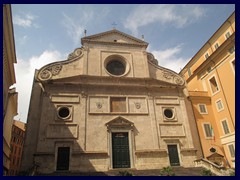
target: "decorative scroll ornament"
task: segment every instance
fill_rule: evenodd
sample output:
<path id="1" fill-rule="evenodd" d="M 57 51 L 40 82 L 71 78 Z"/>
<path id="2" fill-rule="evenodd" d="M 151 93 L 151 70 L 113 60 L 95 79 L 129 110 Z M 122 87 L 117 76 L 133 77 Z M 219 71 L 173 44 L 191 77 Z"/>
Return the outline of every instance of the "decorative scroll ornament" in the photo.
<path id="1" fill-rule="evenodd" d="M 75 49 L 72 53 L 71 52 L 68 56 L 68 60 L 73 59 L 82 55 L 83 53 L 82 49 L 80 48 Z"/>
<path id="2" fill-rule="evenodd" d="M 158 61 L 154 58 L 153 54 L 149 53 L 147 53 L 147 57 L 148 61 L 149 61 L 154 64 L 158 66 Z"/>
<path id="3" fill-rule="evenodd" d="M 140 109 L 141 107 L 141 103 L 139 102 L 134 102 L 136 109 Z"/>
<path id="4" fill-rule="evenodd" d="M 183 79 L 179 77 L 175 76 L 174 80 L 176 84 L 181 85 L 185 84 L 184 83 Z"/>
<path id="5" fill-rule="evenodd" d="M 179 76 L 178 76 L 173 73 L 165 71 L 163 71 L 163 77 L 168 80 L 172 80 L 175 84 L 179 85 L 183 85 L 184 84 L 184 80 Z"/>
<path id="6" fill-rule="evenodd" d="M 101 109 L 102 107 L 102 103 L 101 102 L 97 102 L 96 105 L 98 109 Z"/>
<path id="7" fill-rule="evenodd" d="M 42 70 L 41 71 L 39 74 L 40 81 L 41 80 L 48 80 L 52 78 L 52 76 L 58 75 L 62 68 L 62 65 L 61 64 L 57 64 L 55 65 L 49 66 L 45 68 Z"/>
<path id="8" fill-rule="evenodd" d="M 167 79 L 170 79 L 174 78 L 175 75 L 169 72 L 163 71 L 163 77 Z"/>

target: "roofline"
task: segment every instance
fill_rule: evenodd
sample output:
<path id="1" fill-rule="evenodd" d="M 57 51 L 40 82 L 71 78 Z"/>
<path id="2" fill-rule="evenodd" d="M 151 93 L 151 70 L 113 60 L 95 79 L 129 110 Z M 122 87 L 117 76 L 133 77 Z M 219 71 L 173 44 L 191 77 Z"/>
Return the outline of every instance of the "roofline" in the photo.
<path id="1" fill-rule="evenodd" d="M 217 33 L 226 23 L 227 22 L 228 22 L 231 17 L 235 14 L 235 9 L 234 11 L 222 24 L 215 32 L 214 34 L 213 32 L 213 34 L 206 42 L 197 52 L 198 53 L 195 53 L 193 57 L 191 59 L 182 69 L 179 73 L 180 74 L 184 71 L 187 66 L 191 63 L 196 55 L 207 45 L 210 39 L 212 39 L 215 34 L 217 34 Z"/>
<path id="2" fill-rule="evenodd" d="M 134 40 L 140 42 L 138 43 L 143 43 L 143 44 L 148 46 L 148 43 L 140 39 L 133 36 L 127 34 L 123 32 L 116 29 L 111 30 L 107 31 L 100 33 L 99 33 L 92 35 L 81 38 L 81 43 L 83 44 L 82 42 L 85 40 L 89 40 L 87 39 L 92 38 L 104 35 L 110 33 L 114 32 L 114 31 L 123 35 Z"/>

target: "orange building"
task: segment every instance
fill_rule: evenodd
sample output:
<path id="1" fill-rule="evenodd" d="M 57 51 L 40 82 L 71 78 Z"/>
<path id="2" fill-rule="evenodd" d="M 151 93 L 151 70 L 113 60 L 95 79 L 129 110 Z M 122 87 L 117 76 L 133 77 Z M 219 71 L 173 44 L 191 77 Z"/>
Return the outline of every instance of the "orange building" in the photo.
<path id="1" fill-rule="evenodd" d="M 25 133 L 25 123 L 18 121 L 14 120 L 13 122 L 12 131 L 11 147 L 10 164 L 10 168 L 8 174 L 9 176 L 13 176 L 17 175 L 20 169 L 21 160 L 23 148 Z"/>
<path id="2" fill-rule="evenodd" d="M 235 168 L 235 11 L 230 16 L 212 36 L 193 57 L 181 71 L 180 73 L 185 79 L 187 83 L 187 88 L 189 92 L 189 99 L 191 100 L 199 133 L 204 156 L 203 158 L 216 164 L 222 166 L 229 168 Z"/>

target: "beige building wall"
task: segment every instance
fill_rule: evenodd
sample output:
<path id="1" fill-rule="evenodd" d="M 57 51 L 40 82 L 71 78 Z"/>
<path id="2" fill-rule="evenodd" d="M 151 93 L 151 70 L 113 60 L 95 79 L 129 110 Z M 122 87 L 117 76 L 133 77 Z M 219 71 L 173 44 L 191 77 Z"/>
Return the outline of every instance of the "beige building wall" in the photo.
<path id="1" fill-rule="evenodd" d="M 9 169 L 10 163 L 10 151 L 11 131 L 13 119 L 14 116 L 17 115 L 17 93 L 14 88 L 10 88 L 12 85 L 16 83 L 15 76 L 14 67 L 14 63 L 16 63 L 16 59 L 14 39 L 13 26 L 12 21 L 11 6 L 8 4 L 3 4 L 3 175 L 6 175 Z"/>
<path id="2" fill-rule="evenodd" d="M 205 114 L 206 121 L 214 125 L 214 132 L 215 138 L 220 139 L 220 148 L 223 151 L 216 151 L 220 154 L 224 156 L 225 166 L 228 167 L 235 167 L 235 11 L 213 35 L 189 62 L 180 73 L 184 76 L 187 82 L 187 88 L 190 92 L 193 91 L 190 97 L 194 106 L 196 106 L 199 102 L 203 103 L 205 99 L 209 99 L 209 103 L 205 103 L 208 110 L 211 109 L 211 113 Z M 203 127 L 198 122 L 198 127 L 205 158 L 209 157 L 209 151 L 204 149 L 207 145 L 206 137 L 202 134 Z M 198 116 L 200 110 L 195 110 L 196 121 L 201 121 L 202 117 Z M 198 92 L 203 95 L 198 96 Z M 206 56 L 207 52 L 209 56 Z"/>

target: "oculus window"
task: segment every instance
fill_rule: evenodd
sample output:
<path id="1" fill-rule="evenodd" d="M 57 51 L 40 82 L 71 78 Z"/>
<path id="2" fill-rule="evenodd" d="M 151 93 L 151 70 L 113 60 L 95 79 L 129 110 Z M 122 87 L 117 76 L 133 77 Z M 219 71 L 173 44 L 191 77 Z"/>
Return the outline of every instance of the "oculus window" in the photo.
<path id="1" fill-rule="evenodd" d="M 104 62 L 104 66 L 105 70 L 107 73 L 108 74 L 115 77 L 119 77 L 124 76 L 128 73 L 130 69 L 130 65 L 128 61 L 123 57 L 119 55 L 112 55 L 108 57 L 107 57 Z"/>
<path id="2" fill-rule="evenodd" d="M 165 109 L 164 112 L 164 116 L 168 119 L 172 119 L 174 115 L 173 112 L 173 110 L 171 109 Z"/>
<path id="3" fill-rule="evenodd" d="M 57 108 L 57 115 L 59 119 L 66 120 L 68 121 L 72 119 L 72 110 L 73 112 L 72 108 L 74 107 L 68 106 L 61 106 Z"/>
<path id="4" fill-rule="evenodd" d="M 117 59 L 112 59 L 114 60 L 109 61 L 107 64 L 106 68 L 109 73 L 113 75 L 120 76 L 118 75 L 123 75 L 125 72 L 125 65 L 122 61 Z"/>

